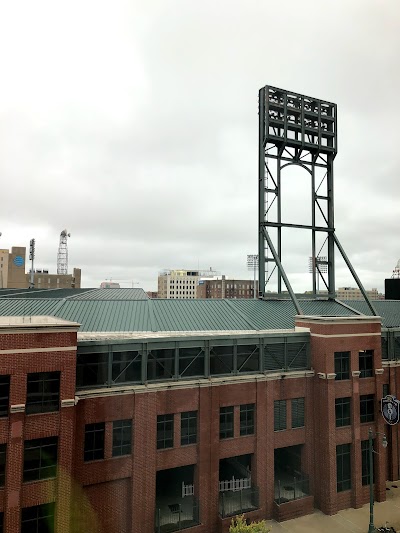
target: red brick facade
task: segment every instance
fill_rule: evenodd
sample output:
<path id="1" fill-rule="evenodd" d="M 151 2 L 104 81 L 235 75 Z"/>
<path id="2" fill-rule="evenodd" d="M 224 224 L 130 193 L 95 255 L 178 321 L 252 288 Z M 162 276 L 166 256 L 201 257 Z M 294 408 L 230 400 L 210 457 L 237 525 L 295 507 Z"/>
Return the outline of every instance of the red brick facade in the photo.
<path id="1" fill-rule="evenodd" d="M 312 512 L 315 506 L 330 515 L 345 507 L 359 507 L 368 501 L 368 487 L 361 484 L 361 441 L 367 439 L 369 427 L 388 436 L 389 449 L 380 448 L 376 458 L 375 496 L 378 501 L 385 500 L 385 479 L 398 479 L 398 428 L 385 425 L 376 400 L 375 422 L 360 424 L 359 398 L 361 394 L 374 394 L 376 399 L 381 399 L 383 383 L 390 383 L 390 392 L 395 395 L 400 376 L 396 366 L 386 365 L 382 373 L 380 322 L 374 319 L 322 319 L 315 317 L 297 317 L 297 326 L 309 328 L 311 337 L 311 370 L 278 374 L 262 374 L 175 383 L 170 382 L 144 387 L 126 387 L 80 392 L 74 405 L 75 390 L 77 326 L 72 324 L 23 327 L 0 331 L 1 374 L 11 374 L 10 397 L 10 416 L 0 419 L 0 443 L 7 443 L 6 481 L 0 492 L 0 511 L 4 512 L 5 532 L 16 533 L 20 531 L 21 508 L 56 501 L 56 532 L 151 533 L 155 532 L 156 476 L 158 471 L 193 464 L 195 493 L 200 505 L 200 525 L 186 529 L 192 533 L 214 533 L 227 531 L 231 519 L 219 517 L 219 468 L 221 459 L 251 454 L 252 480 L 259 490 L 259 509 L 247 514 L 251 519 L 274 518 L 282 520 Z M 309 475 L 311 496 L 279 505 L 274 500 L 274 449 L 302 444 L 302 470 Z M 24 440 L 58 435 L 58 471 L 56 479 L 22 483 Z M 56 413 L 27 415 L 24 408 L 28 372 L 61 371 L 60 408 Z M 289 400 L 305 397 L 305 427 L 291 429 L 291 402 L 287 401 L 287 430 L 274 432 L 274 400 Z M 85 424 L 105 422 L 104 460 L 84 462 L 84 444 Z M 352 489 L 338 493 L 336 489 L 336 445 L 351 443 Z M 113 434 L 112 423 L 117 420 L 133 420 L 132 455 L 112 457 Z M 157 451 L 157 415 L 174 414 L 174 448 Z M 180 446 L 180 412 L 198 411 L 198 429 L 197 444 Z M 255 404 L 256 420 L 255 435 L 239 436 L 240 404 Z M 334 379 L 334 352 L 351 351 L 351 379 L 340 382 Z M 351 425 L 340 429 L 335 426 L 335 398 L 352 397 Z M 234 406 L 234 437 L 220 441 L 219 432 L 220 407 Z M 358 353 L 366 349 L 374 350 L 374 377 L 361 379 L 358 375 Z"/>

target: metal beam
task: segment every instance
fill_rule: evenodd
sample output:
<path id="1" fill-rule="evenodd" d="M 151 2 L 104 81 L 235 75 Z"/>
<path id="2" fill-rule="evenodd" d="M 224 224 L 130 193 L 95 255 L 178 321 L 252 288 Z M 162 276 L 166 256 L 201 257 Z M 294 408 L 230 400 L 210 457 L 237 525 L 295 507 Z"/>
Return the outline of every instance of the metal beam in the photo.
<path id="1" fill-rule="evenodd" d="M 344 250 L 335 234 L 333 234 L 333 238 L 335 243 L 339 250 L 344 260 L 360 290 L 367 304 L 371 311 L 373 316 L 378 316 L 377 312 L 369 299 L 367 294 L 360 280 Z"/>
<path id="2" fill-rule="evenodd" d="M 269 249 L 270 249 L 274 257 L 275 262 L 278 268 L 280 274 L 283 279 L 290 296 L 296 309 L 298 315 L 302 315 L 304 314 L 301 309 L 298 301 L 285 272 L 277 253 L 270 237 L 268 233 L 265 228 L 263 228 L 264 236 L 267 241 Z"/>

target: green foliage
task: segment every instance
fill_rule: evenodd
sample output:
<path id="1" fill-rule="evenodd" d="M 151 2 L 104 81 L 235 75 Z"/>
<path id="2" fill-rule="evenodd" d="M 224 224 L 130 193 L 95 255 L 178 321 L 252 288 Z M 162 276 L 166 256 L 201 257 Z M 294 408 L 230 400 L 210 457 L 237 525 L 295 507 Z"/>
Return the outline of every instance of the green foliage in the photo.
<path id="1" fill-rule="evenodd" d="M 231 525 L 229 529 L 229 533 L 269 533 L 270 529 L 267 526 L 266 522 L 263 520 L 255 522 L 251 522 L 248 526 L 243 515 L 236 517 L 232 519 Z"/>

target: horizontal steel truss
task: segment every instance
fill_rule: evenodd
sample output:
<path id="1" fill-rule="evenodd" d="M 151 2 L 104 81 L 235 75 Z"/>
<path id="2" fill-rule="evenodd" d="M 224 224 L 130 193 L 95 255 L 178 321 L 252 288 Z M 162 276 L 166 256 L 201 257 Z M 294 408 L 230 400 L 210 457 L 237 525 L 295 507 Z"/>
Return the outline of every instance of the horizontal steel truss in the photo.
<path id="1" fill-rule="evenodd" d="M 317 282 L 318 276 L 326 287 L 329 299 L 335 299 L 335 246 L 339 251 L 359 288 L 372 314 L 376 316 L 377 314 L 362 284 L 335 233 L 334 220 L 333 163 L 336 152 L 328 153 L 319 151 L 318 147 L 307 148 L 303 145 L 298 147 L 288 144 L 285 139 L 277 140 L 275 135 L 270 136 L 266 114 L 266 88 L 262 88 L 259 97 L 259 297 L 265 297 L 267 283 L 277 268 L 278 294 L 282 295 L 282 279 L 299 315 L 303 314 L 301 307 L 282 264 L 282 228 L 298 228 L 311 231 L 313 267 L 312 272 L 312 296 L 317 297 Z M 300 166 L 310 174 L 312 193 L 311 205 L 312 221 L 311 225 L 291 224 L 282 220 L 281 171 L 290 164 Z M 316 240 L 317 233 L 326 233 L 326 238 L 323 245 L 327 242 L 327 261 L 319 260 L 321 250 L 317 251 Z M 321 182 L 316 184 L 316 168 L 323 169 L 324 175 Z M 276 228 L 277 244 L 276 249 L 269 233 L 270 228 Z M 266 278 L 266 262 L 274 264 L 271 274 Z M 323 226 L 316 226 L 317 211 L 322 215 Z M 271 207 L 275 204 L 276 218 L 269 221 Z M 319 194 L 321 184 L 326 181 L 326 194 Z M 327 269 L 327 282 L 322 273 L 321 264 Z M 267 257 L 267 250 L 271 251 L 272 257 Z"/>

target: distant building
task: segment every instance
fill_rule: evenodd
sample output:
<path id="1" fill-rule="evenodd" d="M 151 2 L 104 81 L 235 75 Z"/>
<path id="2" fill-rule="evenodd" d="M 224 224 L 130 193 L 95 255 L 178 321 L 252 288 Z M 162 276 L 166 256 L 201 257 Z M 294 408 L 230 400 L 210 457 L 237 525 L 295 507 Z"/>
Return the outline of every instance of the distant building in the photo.
<path id="1" fill-rule="evenodd" d="M 158 298 L 158 292 L 156 291 L 147 291 L 146 293 L 149 298 L 154 299 Z"/>
<path id="2" fill-rule="evenodd" d="M 11 252 L 6 249 L 0 249 L 0 288 L 12 288 L 21 289 L 29 287 L 30 279 L 30 272 L 26 273 L 26 247 L 12 247 Z M 36 269 L 34 273 L 34 284 L 35 288 L 81 288 L 81 269 L 75 267 L 72 274 L 62 275 L 54 274 L 50 274 L 48 270 L 44 269 Z"/>
<path id="3" fill-rule="evenodd" d="M 158 298 L 175 299 L 195 299 L 197 296 L 197 286 L 200 276 L 200 272 L 192 270 L 165 270 L 158 275 Z"/>
<path id="4" fill-rule="evenodd" d="M 197 290 L 197 298 L 201 299 L 214 298 L 254 298 L 254 280 L 248 280 L 226 279 L 224 275 L 220 277 L 205 279 L 203 278 L 199 280 Z M 256 295 L 258 290 L 258 283 L 256 280 Z"/>
<path id="5" fill-rule="evenodd" d="M 336 295 L 337 299 L 342 300 L 362 300 L 364 299 L 360 289 L 352 287 L 341 287 L 336 290 Z M 373 300 L 377 300 L 384 299 L 384 295 L 378 292 L 377 288 L 373 288 L 365 291 L 369 299 Z M 328 296 L 328 291 L 324 290 L 318 291 L 318 295 L 324 296 Z M 305 294 L 312 294 L 312 291 L 306 291 Z"/>
<path id="6" fill-rule="evenodd" d="M 115 282 L 109 281 L 105 281 L 101 283 L 100 286 L 101 289 L 108 288 L 120 288 L 120 284 Z"/>

